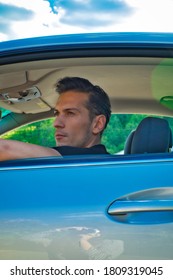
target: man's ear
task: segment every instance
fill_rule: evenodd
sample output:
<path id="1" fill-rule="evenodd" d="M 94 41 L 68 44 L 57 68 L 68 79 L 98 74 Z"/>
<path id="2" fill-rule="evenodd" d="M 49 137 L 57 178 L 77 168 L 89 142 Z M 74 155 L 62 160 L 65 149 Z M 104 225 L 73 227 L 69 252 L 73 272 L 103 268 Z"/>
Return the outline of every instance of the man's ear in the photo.
<path id="1" fill-rule="evenodd" d="M 99 115 L 95 117 L 93 121 L 93 127 L 92 131 L 94 135 L 95 133 L 96 135 L 103 131 L 105 127 L 106 121 L 106 117 L 103 115 Z"/>

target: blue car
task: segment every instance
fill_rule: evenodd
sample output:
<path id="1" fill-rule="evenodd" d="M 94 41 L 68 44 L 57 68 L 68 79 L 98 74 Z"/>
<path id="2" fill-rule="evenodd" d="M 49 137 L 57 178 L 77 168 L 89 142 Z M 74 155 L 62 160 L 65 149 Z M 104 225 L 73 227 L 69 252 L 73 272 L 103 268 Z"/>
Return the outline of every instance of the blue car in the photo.
<path id="1" fill-rule="evenodd" d="M 4 161 L 0 161 L 0 259 L 5 260 L 26 259 L 51 260 L 98 260 L 102 259 L 113 260 L 173 259 L 173 165 L 172 142 L 173 110 L 173 34 L 131 33 L 95 33 L 91 34 L 65 35 L 18 40 L 0 43 L 0 106 L 1 110 L 0 131 L 1 139 L 23 139 L 27 142 L 32 142 L 29 136 L 37 123 L 45 133 L 40 144 L 51 135 L 51 140 L 44 145 L 53 145 L 54 137 L 53 132 L 50 128 L 57 96 L 55 85 L 58 79 L 68 76 L 76 76 L 89 79 L 92 83 L 100 85 L 109 95 L 112 107 L 112 118 L 104 139 L 110 154 L 106 155 L 79 155 L 59 157 L 30 158 Z M 41 137 L 38 132 L 37 141 Z M 39 125 L 46 121 L 45 125 Z"/>

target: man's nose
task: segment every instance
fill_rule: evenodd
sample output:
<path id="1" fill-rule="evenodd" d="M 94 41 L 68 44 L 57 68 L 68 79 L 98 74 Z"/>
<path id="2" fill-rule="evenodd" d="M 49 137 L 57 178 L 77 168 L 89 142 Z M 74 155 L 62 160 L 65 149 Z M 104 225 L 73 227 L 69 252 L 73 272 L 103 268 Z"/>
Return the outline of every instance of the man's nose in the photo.
<path id="1" fill-rule="evenodd" d="M 54 127 L 56 128 L 61 127 L 62 129 L 65 125 L 64 120 L 62 116 L 56 116 L 54 123 Z"/>

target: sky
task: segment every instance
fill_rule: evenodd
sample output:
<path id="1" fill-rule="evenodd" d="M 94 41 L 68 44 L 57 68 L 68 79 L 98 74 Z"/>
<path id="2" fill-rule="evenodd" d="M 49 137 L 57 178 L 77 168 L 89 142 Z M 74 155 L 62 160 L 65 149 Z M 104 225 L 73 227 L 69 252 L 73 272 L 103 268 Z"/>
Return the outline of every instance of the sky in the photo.
<path id="1" fill-rule="evenodd" d="M 103 32 L 173 32 L 173 0 L 0 0 L 0 41 L 4 41 L 16 39 L 43 36 L 65 34 Z"/>

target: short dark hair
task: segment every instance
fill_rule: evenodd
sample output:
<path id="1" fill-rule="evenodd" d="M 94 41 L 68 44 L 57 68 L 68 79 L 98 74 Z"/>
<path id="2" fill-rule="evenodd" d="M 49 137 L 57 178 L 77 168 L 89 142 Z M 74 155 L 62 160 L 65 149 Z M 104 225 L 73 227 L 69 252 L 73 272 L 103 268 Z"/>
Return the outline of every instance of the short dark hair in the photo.
<path id="1" fill-rule="evenodd" d="M 72 90 L 79 92 L 87 93 L 89 96 L 89 101 L 87 105 L 86 106 L 90 113 L 91 117 L 92 118 L 97 115 L 103 114 L 106 118 L 105 129 L 110 119 L 111 113 L 111 106 L 109 98 L 107 94 L 101 87 L 97 85 L 93 85 L 89 80 L 83 78 L 77 77 L 67 77 L 60 79 L 56 85 L 56 90 L 59 94 Z"/>

